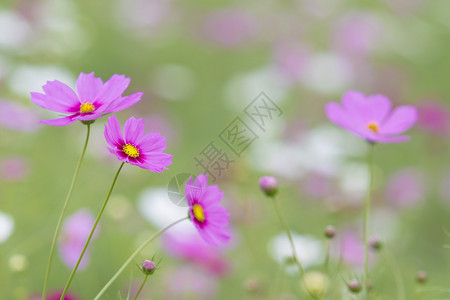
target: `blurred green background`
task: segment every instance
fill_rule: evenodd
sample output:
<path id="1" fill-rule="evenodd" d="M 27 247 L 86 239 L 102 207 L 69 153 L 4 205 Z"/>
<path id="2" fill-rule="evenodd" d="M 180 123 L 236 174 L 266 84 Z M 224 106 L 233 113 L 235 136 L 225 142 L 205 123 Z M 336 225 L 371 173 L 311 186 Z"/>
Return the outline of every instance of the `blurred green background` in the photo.
<path id="1" fill-rule="evenodd" d="M 197 174 L 204 172 L 193 160 L 212 140 L 235 161 L 215 181 L 225 193 L 223 203 L 231 213 L 232 247 L 221 254 L 230 268 L 228 274 L 212 277 L 218 289 L 208 293 L 202 288 L 179 295 L 177 299 L 307 299 L 296 276 L 288 275 L 271 254 L 271 240 L 282 231 L 270 202 L 258 189 L 258 177 L 272 174 L 280 180 L 279 200 L 292 231 L 315 238 L 325 252 L 327 240 L 322 235 L 327 224 L 337 227 L 337 235 L 331 244 L 338 244 L 344 233 L 360 240 L 361 210 L 367 186 L 366 143 L 334 126 L 325 118 L 324 105 L 330 101 L 338 101 L 347 90 L 354 89 L 368 94 L 383 93 L 396 105 L 409 104 L 419 107 L 419 123 L 407 133 L 413 137 L 408 143 L 376 146 L 376 177 L 372 229 L 398 263 L 407 299 L 450 299 L 448 269 L 450 265 L 449 236 L 450 190 L 448 148 L 450 114 L 448 110 L 450 57 L 450 2 L 446 0 L 329 1 L 325 0 L 224 2 L 151 0 L 10 1 L 2 0 L 0 4 L 0 128 L 0 211 L 7 216 L 0 241 L 0 299 L 27 299 L 41 290 L 52 235 L 80 153 L 86 128 L 78 122 L 66 127 L 39 126 L 36 121 L 57 116 L 30 103 L 29 92 L 38 91 L 47 80 L 59 80 L 73 87 L 78 74 L 94 72 L 105 81 L 115 74 L 124 74 L 132 79 L 126 95 L 140 91 L 144 92 L 143 100 L 131 108 L 116 114 L 122 123 L 131 116 L 144 117 L 147 132 L 159 132 L 167 138 L 167 153 L 175 155 L 168 171 L 158 174 L 128 165 L 120 176 L 107 212 L 102 218 L 100 236 L 92 243 L 89 266 L 76 275 L 71 290 L 79 299 L 92 299 L 138 244 L 157 229 L 157 225 L 142 212 L 138 203 L 144 189 L 166 189 L 170 180 L 179 173 Z M 100 208 L 119 163 L 106 149 L 103 134 L 105 117 L 94 122 L 90 143 L 67 215 L 86 207 L 95 216 Z M 347 256 L 339 253 L 339 246 L 334 246 L 330 266 L 328 299 L 354 299 L 345 290 L 345 282 L 362 274 L 358 259 L 360 252 L 350 247 Z M 145 256 L 156 254 L 164 260 L 161 268 L 146 285 L 142 299 L 169 299 L 166 291 L 183 284 L 170 280 L 171 273 L 187 265 L 196 268 L 195 264 L 169 256 L 158 241 L 145 251 Z M 241 117 L 259 136 L 239 157 L 219 140 L 219 134 L 237 117 Z M 385 261 L 382 254 L 374 254 L 377 258 L 372 267 L 375 299 L 398 299 L 392 264 Z M 269 120 L 264 131 L 252 124 L 243 110 L 263 91 L 284 113 Z M 119 299 L 118 290 L 125 298 L 131 277 L 134 287 L 144 278 L 133 264 L 109 290 L 105 299 Z M 49 288 L 56 290 L 63 288 L 70 271 L 56 253 Z M 417 285 L 415 272 L 424 269 L 430 277 L 426 285 Z M 164 211 L 177 207 L 166 197 Z M 314 263 L 307 270 L 322 270 L 322 263 Z M 18 105 L 16 118 L 6 103 Z M 208 273 L 200 268 L 199 282 Z"/>

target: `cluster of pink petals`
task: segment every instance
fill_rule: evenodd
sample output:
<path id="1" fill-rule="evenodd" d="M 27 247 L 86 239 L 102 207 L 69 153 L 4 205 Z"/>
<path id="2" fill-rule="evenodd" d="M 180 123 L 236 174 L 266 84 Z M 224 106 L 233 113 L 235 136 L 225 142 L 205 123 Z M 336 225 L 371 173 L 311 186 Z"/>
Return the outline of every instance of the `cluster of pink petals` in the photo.
<path id="1" fill-rule="evenodd" d="M 392 111 L 392 105 L 390 100 L 386 97 L 382 95 L 372 95 L 368 96 L 356 91 L 349 91 L 343 95 L 342 101 L 342 105 L 334 102 L 326 104 L 326 114 L 330 121 L 352 133 L 370 142 L 391 143 L 396 143 L 408 141 L 410 136 L 400 135 L 414 125 L 417 119 L 417 109 L 412 106 L 400 106 Z"/>
<path id="2" fill-rule="evenodd" d="M 31 101 L 40 107 L 68 115 L 64 117 L 50 120 L 45 120 L 40 122 L 50 125 L 59 126 L 64 126 L 72 123 L 77 120 L 84 121 L 91 121 L 101 117 L 102 115 L 119 111 L 129 107 L 140 101 L 143 93 L 139 92 L 126 96 L 121 96 L 127 88 L 131 80 L 123 75 L 114 74 L 105 84 L 100 78 L 94 77 L 94 73 L 87 74 L 81 73 L 76 82 L 76 93 L 67 85 L 59 81 L 48 81 L 43 87 L 44 93 L 31 92 Z"/>
<path id="3" fill-rule="evenodd" d="M 63 224 L 58 246 L 60 255 L 63 261 L 69 268 L 73 268 L 78 260 L 86 241 L 87 240 L 95 220 L 91 213 L 85 209 L 81 209 L 66 219 Z M 80 263 L 79 270 L 83 269 L 87 267 L 89 258 L 89 247 Z M 93 240 L 98 236 L 98 228 L 94 231 Z"/>
<path id="4" fill-rule="evenodd" d="M 223 197 L 223 192 L 219 189 L 217 185 L 212 185 L 208 186 L 208 182 L 207 175 L 199 174 L 194 182 L 192 177 L 190 178 L 185 187 L 185 194 L 189 207 L 189 212 L 190 218 L 201 236 L 207 243 L 214 246 L 218 246 L 218 241 L 225 243 L 231 238 L 225 227 L 229 225 L 229 215 L 225 208 L 219 205 Z"/>
<path id="5" fill-rule="evenodd" d="M 163 172 L 163 170 L 167 170 L 167 166 L 172 164 L 171 160 L 173 156 L 163 152 L 166 147 L 165 138 L 158 133 L 151 133 L 144 135 L 144 124 L 143 120 L 132 117 L 127 120 L 124 125 L 122 134 L 118 119 L 114 115 L 108 118 L 104 133 L 106 140 L 109 145 L 108 149 L 111 153 L 116 155 L 119 160 L 155 172 Z M 133 151 L 127 153 L 127 147 Z"/>
<path id="6" fill-rule="evenodd" d="M 164 236 L 164 245 L 169 254 L 180 259 L 185 260 L 193 264 L 201 267 L 214 275 L 222 276 L 228 273 L 230 266 L 226 259 L 223 256 L 223 252 L 218 248 L 207 244 L 196 232 L 180 234 L 178 231 L 176 234 L 168 234 Z"/>

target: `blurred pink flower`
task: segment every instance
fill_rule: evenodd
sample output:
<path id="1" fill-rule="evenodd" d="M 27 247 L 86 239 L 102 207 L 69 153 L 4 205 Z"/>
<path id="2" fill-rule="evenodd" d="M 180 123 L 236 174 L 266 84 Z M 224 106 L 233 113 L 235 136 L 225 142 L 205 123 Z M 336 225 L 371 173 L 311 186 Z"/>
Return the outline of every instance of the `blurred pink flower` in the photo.
<path id="1" fill-rule="evenodd" d="M 417 109 L 412 106 L 399 106 L 391 112 L 392 106 L 391 102 L 386 96 L 380 95 L 372 95 L 368 96 L 356 91 L 349 91 L 342 96 L 342 105 L 332 102 L 326 105 L 326 113 L 331 122 L 356 135 L 370 142 L 393 143 L 405 142 L 409 140 L 409 136 L 398 136 L 413 126 L 417 119 Z"/>
<path id="2" fill-rule="evenodd" d="M 166 273 L 165 282 L 166 288 L 164 289 L 165 293 L 164 298 L 168 300 L 189 299 L 207 300 L 216 298 L 218 290 L 218 283 L 216 277 L 210 275 L 201 271 L 201 270 L 195 268 L 183 266 L 169 271 Z"/>
<path id="3" fill-rule="evenodd" d="M 309 53 L 308 49 L 304 46 L 296 44 L 289 42 L 284 41 L 277 44 L 275 48 L 274 55 L 274 62 L 276 67 L 280 73 L 288 83 L 292 83 L 299 82 L 303 77 L 309 61 Z"/>
<path id="4" fill-rule="evenodd" d="M 335 28 L 334 37 L 334 43 L 336 47 L 340 52 L 351 55 L 359 54 L 362 55 L 367 55 L 374 47 L 380 43 L 381 29 L 376 19 L 368 14 L 360 12 L 361 13 L 353 13 L 346 15 L 340 19 Z"/>
<path id="5" fill-rule="evenodd" d="M 324 197 L 331 194 L 336 194 L 332 193 L 333 187 L 333 183 L 330 177 L 323 174 L 317 173 L 310 173 L 302 182 L 302 191 L 308 195 L 314 197 Z"/>
<path id="6" fill-rule="evenodd" d="M 54 292 L 50 292 L 46 297 L 47 300 L 60 300 L 62 293 L 62 291 L 52 291 Z M 79 300 L 81 299 L 77 297 L 71 293 L 67 292 L 64 298 L 64 300 Z M 42 298 L 42 296 L 37 294 L 29 297 L 28 300 L 41 300 Z"/>
<path id="7" fill-rule="evenodd" d="M 17 181 L 25 179 L 30 173 L 30 168 L 28 160 L 26 158 L 18 156 L 12 157 L 5 157 L 1 159 L 0 164 L 0 176 L 3 180 L 8 181 Z"/>
<path id="8" fill-rule="evenodd" d="M 342 259 L 343 262 L 354 267 L 363 268 L 364 264 L 365 256 L 365 249 L 364 244 L 357 236 L 353 231 L 349 230 L 345 230 L 338 233 L 337 237 L 333 243 L 332 248 L 332 256 L 337 260 Z M 374 259 L 373 254 L 369 252 L 369 264 L 373 263 Z"/>
<path id="9" fill-rule="evenodd" d="M 418 127 L 430 134 L 443 137 L 448 136 L 450 132 L 450 111 L 443 103 L 432 101 L 421 103 L 418 107 Z"/>
<path id="10" fill-rule="evenodd" d="M 143 94 L 142 92 L 135 93 L 124 97 L 122 95 L 130 83 L 130 79 L 122 75 L 114 74 L 109 80 L 104 83 L 101 78 L 95 78 L 93 72 L 88 74 L 80 73 L 76 83 L 77 95 L 68 85 L 56 80 L 47 82 L 43 87 L 44 93 L 31 92 L 31 101 L 40 107 L 69 115 L 61 118 L 40 121 L 48 125 L 59 126 L 69 125 L 77 120 L 84 121 L 91 121 L 101 117 L 103 114 L 107 114 L 119 111 L 129 107 L 140 101 Z"/>
<path id="11" fill-rule="evenodd" d="M 406 169 L 402 170 L 395 173 L 390 177 L 387 184 L 386 193 L 386 198 L 387 202 L 396 207 L 406 207 L 411 206 L 426 198 L 426 191 L 425 178 L 419 170 L 411 168 Z"/>
<path id="12" fill-rule="evenodd" d="M 62 227 L 58 246 L 60 255 L 64 263 L 70 268 L 74 267 L 81 253 L 87 239 L 94 224 L 95 219 L 87 209 L 80 209 L 65 220 Z M 89 259 L 89 247 L 80 263 L 79 269 L 81 270 L 87 267 Z M 100 229 L 98 227 L 93 234 L 93 240 L 97 237 Z"/>
<path id="13" fill-rule="evenodd" d="M 214 275 L 222 276 L 227 274 L 230 268 L 229 262 L 224 258 L 223 253 L 220 248 L 209 245 L 195 232 L 187 232 L 189 233 L 177 234 L 173 234 L 169 233 L 164 235 L 163 242 L 165 247 L 169 254 L 173 256 L 190 262 L 205 269 Z"/>
<path id="14" fill-rule="evenodd" d="M 34 132 L 40 128 L 39 119 L 38 115 L 34 111 L 27 107 L 17 103 L 9 101 L 0 100 L 0 126 L 2 126 L 12 130 L 26 132 Z"/>
<path id="15" fill-rule="evenodd" d="M 229 214 L 223 206 L 220 206 L 223 196 L 223 192 L 219 189 L 217 185 L 212 185 L 208 186 L 208 182 L 207 175 L 199 174 L 194 182 L 192 175 L 189 179 L 185 186 L 185 194 L 189 207 L 189 215 L 192 222 L 200 235 L 207 243 L 214 246 L 218 246 L 220 242 L 225 243 L 229 241 L 230 235 L 226 229 L 229 223 Z"/>
<path id="16" fill-rule="evenodd" d="M 226 47 L 234 47 L 239 46 L 248 42 L 254 38 L 257 32 L 257 26 L 258 28 L 257 20 L 247 12 L 234 9 L 226 9 L 224 10 L 216 11 L 207 16 L 203 25 L 203 31 L 206 38 L 211 41 Z"/>
<path id="17" fill-rule="evenodd" d="M 122 133 L 118 119 L 114 115 L 109 117 L 105 126 L 104 136 L 109 145 L 108 149 L 112 154 L 116 155 L 119 160 L 151 171 L 160 173 L 169 168 L 166 167 L 172 164 L 171 160 L 173 156 L 163 152 L 167 146 L 164 137 L 157 133 L 144 134 L 144 123 L 142 119 L 130 118 L 125 122 Z"/>

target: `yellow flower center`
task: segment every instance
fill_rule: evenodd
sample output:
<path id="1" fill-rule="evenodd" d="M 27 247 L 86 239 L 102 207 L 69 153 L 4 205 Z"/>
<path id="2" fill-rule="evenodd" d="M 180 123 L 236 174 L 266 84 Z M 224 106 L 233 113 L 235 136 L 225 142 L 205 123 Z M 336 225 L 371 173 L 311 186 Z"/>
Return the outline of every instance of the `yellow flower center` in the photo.
<path id="1" fill-rule="evenodd" d="M 197 221 L 201 222 L 201 223 L 205 221 L 205 216 L 204 211 L 202 206 L 198 204 L 194 204 L 193 209 L 192 208 L 194 216 Z"/>
<path id="2" fill-rule="evenodd" d="M 87 102 L 80 104 L 80 113 L 86 113 L 91 112 L 95 110 L 95 106 L 92 104 L 88 102 Z"/>
<path id="3" fill-rule="evenodd" d="M 371 130 L 375 133 L 378 134 L 379 130 L 379 125 L 375 122 L 370 122 L 367 126 L 367 128 Z"/>
<path id="4" fill-rule="evenodd" d="M 134 158 L 139 156 L 139 151 L 136 147 L 131 144 L 126 144 L 123 146 L 123 150 L 129 157 L 133 157 Z"/>

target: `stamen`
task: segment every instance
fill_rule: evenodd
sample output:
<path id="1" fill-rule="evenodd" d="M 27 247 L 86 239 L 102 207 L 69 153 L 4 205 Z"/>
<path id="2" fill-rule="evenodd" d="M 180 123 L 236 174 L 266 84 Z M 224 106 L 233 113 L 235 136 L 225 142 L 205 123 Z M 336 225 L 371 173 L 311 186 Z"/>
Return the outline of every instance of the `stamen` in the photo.
<path id="1" fill-rule="evenodd" d="M 86 113 L 91 112 L 95 110 L 95 106 L 91 103 L 87 102 L 80 104 L 80 113 Z"/>
<path id="2" fill-rule="evenodd" d="M 134 158 L 139 156 L 139 151 L 136 147 L 131 144 L 126 144 L 123 146 L 123 150 L 129 157 L 133 157 Z"/>
<path id="3" fill-rule="evenodd" d="M 379 125 L 375 122 L 370 122 L 367 126 L 367 128 L 371 130 L 375 133 L 378 134 L 379 130 Z"/>
<path id="4" fill-rule="evenodd" d="M 202 206 L 198 204 L 194 204 L 192 209 L 195 219 L 201 223 L 203 223 L 205 220 L 205 216 L 204 211 Z"/>

